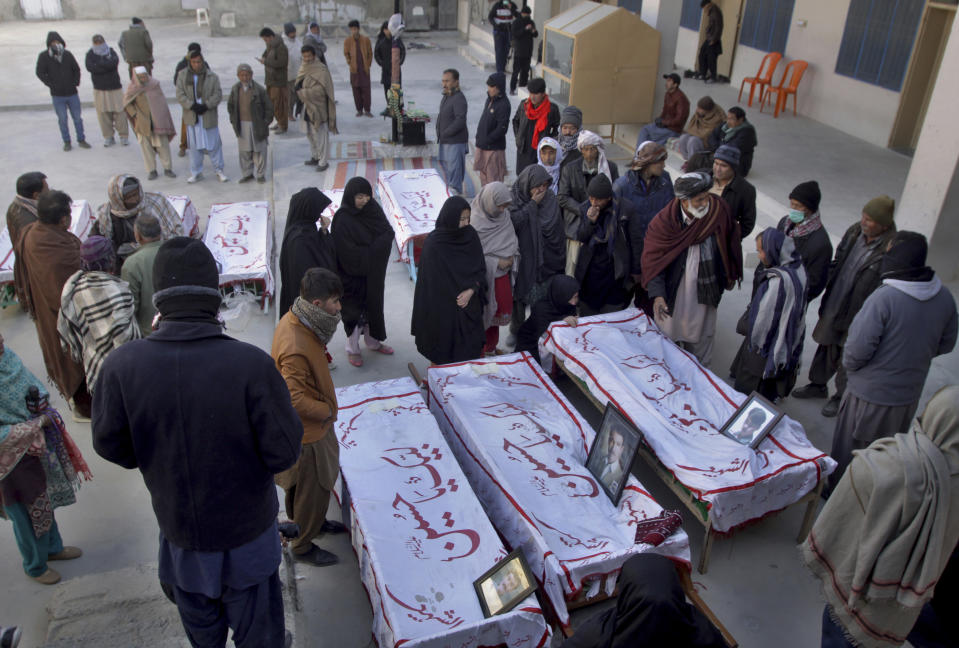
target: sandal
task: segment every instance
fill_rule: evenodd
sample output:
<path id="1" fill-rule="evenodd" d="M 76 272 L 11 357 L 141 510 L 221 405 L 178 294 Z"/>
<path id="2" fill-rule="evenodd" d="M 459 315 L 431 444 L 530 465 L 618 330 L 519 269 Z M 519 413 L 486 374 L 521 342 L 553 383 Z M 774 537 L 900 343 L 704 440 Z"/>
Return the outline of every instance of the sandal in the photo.
<path id="1" fill-rule="evenodd" d="M 348 354 L 349 363 L 355 367 L 359 367 L 363 366 L 363 360 L 361 354 L 353 354 Z"/>
<path id="2" fill-rule="evenodd" d="M 374 348 L 370 348 L 370 350 L 379 353 L 386 355 L 394 355 L 394 349 L 385 343 L 381 343 L 378 347 Z"/>

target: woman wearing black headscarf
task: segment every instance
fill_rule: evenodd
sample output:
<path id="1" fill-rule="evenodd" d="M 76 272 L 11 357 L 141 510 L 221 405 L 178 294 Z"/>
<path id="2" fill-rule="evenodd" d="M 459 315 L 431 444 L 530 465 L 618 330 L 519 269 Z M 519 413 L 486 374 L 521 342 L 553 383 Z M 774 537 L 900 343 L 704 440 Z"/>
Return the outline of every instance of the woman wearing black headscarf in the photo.
<path id="1" fill-rule="evenodd" d="M 528 351 L 540 362 L 538 342 L 551 323 L 564 319 L 570 326 L 576 326 L 578 322 L 576 316 L 578 300 L 579 283 L 572 277 L 563 274 L 554 276 L 547 281 L 546 294 L 532 305 L 530 314 L 518 331 L 515 352 Z"/>
<path id="2" fill-rule="evenodd" d="M 415 291 L 411 327 L 418 351 L 434 364 L 444 364 L 481 358 L 485 339 L 483 320 L 483 303 L 486 292 L 486 266 L 482 245 L 474 228 L 469 225 L 470 205 L 463 197 L 453 196 L 446 200 L 436 221 L 435 228 L 426 238 L 421 254 Z"/>
<path id="3" fill-rule="evenodd" d="M 334 217 L 331 232 L 335 248 L 338 272 L 344 287 L 344 293 L 341 299 L 343 324 L 347 339 L 347 350 L 350 364 L 359 368 L 363 363 L 359 345 L 360 333 L 364 335 L 367 348 L 390 356 L 395 351 L 383 342 L 387 336 L 385 327 L 384 304 L 385 277 L 393 240 L 393 231 L 381 207 L 372 197 L 372 187 L 364 177 L 354 177 L 346 184 L 341 205 Z"/>
<path id="4" fill-rule="evenodd" d="M 316 187 L 303 189 L 291 197 L 279 260 L 281 283 L 279 316 L 284 316 L 300 293 L 300 281 L 308 269 L 314 267 L 322 267 L 333 271 L 337 269 L 335 253 L 332 241 L 325 227 L 318 231 L 316 223 L 320 220 L 322 212 L 332 201 Z"/>

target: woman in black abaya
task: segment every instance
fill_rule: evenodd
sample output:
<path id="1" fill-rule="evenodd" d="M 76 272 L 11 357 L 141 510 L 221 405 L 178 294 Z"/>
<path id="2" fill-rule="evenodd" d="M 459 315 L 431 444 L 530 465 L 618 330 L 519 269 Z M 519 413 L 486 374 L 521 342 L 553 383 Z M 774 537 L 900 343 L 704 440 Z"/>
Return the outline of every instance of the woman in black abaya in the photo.
<path id="1" fill-rule="evenodd" d="M 281 247 L 279 263 L 281 280 L 281 286 L 279 306 L 281 317 L 287 312 L 300 293 L 300 282 L 308 269 L 314 267 L 322 267 L 336 272 L 336 260 L 332 240 L 325 228 L 318 231 L 317 224 L 321 217 L 322 212 L 332 201 L 317 188 L 305 188 L 291 196 L 287 220 Z"/>
<path id="2" fill-rule="evenodd" d="M 469 225 L 470 205 L 463 197 L 455 196 L 446 200 L 436 221 L 435 228 L 426 238 L 421 254 L 415 291 L 411 327 L 418 351 L 434 364 L 444 364 L 481 358 L 485 341 L 485 330 L 483 324 L 483 301 L 486 294 L 486 269 L 484 253 L 477 232 Z"/>
<path id="3" fill-rule="evenodd" d="M 384 304 L 385 278 L 393 241 L 393 231 L 381 207 L 372 197 L 372 187 L 364 177 L 354 177 L 346 184 L 341 206 L 334 216 L 331 232 L 335 248 L 339 275 L 345 289 L 341 299 L 343 324 L 347 339 L 347 351 L 350 364 L 358 367 L 364 364 L 358 340 L 362 332 L 368 349 L 387 355 L 395 353 L 391 347 L 383 343 L 387 336 L 385 327 Z"/>

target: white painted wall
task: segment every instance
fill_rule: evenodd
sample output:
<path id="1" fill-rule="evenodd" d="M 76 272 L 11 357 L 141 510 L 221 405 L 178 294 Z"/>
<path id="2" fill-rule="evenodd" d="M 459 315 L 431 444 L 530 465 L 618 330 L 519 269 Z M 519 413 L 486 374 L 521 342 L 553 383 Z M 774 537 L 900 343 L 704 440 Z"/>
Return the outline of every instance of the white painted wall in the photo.
<path id="1" fill-rule="evenodd" d="M 699 32 L 688 29 L 683 27 L 679 27 L 675 55 L 675 62 L 677 67 L 685 69 L 695 70 L 698 54 Z"/>

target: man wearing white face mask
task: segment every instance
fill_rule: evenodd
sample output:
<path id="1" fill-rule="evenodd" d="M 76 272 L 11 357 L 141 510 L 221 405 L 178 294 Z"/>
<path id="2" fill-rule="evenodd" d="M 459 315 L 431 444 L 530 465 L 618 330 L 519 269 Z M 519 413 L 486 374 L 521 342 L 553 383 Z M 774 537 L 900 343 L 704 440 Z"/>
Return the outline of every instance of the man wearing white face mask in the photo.
<path id="1" fill-rule="evenodd" d="M 712 355 L 717 310 L 723 291 L 731 289 L 742 277 L 742 253 L 739 224 L 734 220 L 727 204 L 720 198 L 710 193 L 712 178 L 708 173 L 695 172 L 682 175 L 674 183 L 675 198 L 651 221 L 647 231 L 641 260 L 643 285 L 653 302 L 654 320 L 668 337 L 695 356 L 704 365 L 709 365 Z"/>
<path id="2" fill-rule="evenodd" d="M 796 247 L 800 254 L 807 277 L 807 304 L 818 297 L 825 289 L 829 267 L 833 254 L 833 247 L 828 234 L 821 220 L 819 210 L 821 194 L 818 182 L 811 180 L 798 184 L 789 195 L 790 211 L 778 223 L 777 228 L 793 239 Z"/>

